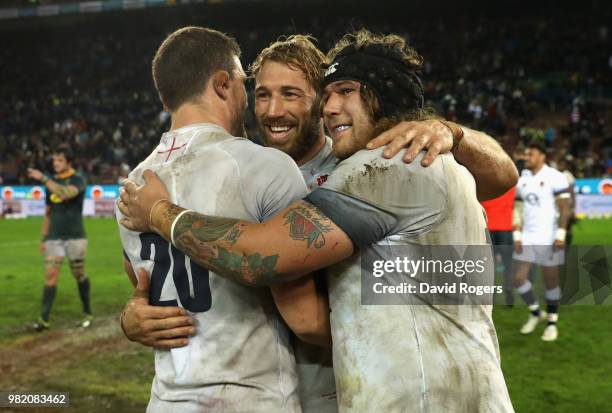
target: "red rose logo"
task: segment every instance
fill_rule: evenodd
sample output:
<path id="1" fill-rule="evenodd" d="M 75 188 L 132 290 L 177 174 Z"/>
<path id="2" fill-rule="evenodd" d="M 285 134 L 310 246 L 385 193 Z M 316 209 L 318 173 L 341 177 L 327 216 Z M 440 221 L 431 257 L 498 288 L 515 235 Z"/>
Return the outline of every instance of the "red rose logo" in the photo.
<path id="1" fill-rule="evenodd" d="M 317 185 L 320 186 L 327 181 L 329 175 L 325 174 L 327 175 L 322 175 L 318 177 L 317 176 L 316 182 L 317 180 Z"/>

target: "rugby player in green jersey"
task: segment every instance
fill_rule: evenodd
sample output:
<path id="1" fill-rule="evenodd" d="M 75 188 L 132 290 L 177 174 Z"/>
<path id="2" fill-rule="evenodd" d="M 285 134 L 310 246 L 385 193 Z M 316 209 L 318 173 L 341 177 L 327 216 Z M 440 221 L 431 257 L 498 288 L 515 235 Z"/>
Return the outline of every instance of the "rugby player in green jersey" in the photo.
<path id="1" fill-rule="evenodd" d="M 90 303 L 90 283 L 85 271 L 84 263 L 87 247 L 87 241 L 84 229 L 82 215 L 83 202 L 85 194 L 86 182 L 83 176 L 72 167 L 73 154 L 68 146 L 62 145 L 53 152 L 53 165 L 55 176 L 49 177 L 37 169 L 28 169 L 28 176 L 43 183 L 47 189 L 46 210 L 41 233 L 41 251 L 44 257 L 45 268 L 44 272 L 45 278 L 42 301 L 42 309 L 40 317 L 34 324 L 34 330 L 43 331 L 50 327 L 49 319 L 52 306 L 56 295 L 58 278 L 64 257 L 68 257 L 70 268 L 73 275 L 77 282 L 80 297 L 82 302 L 84 317 L 80 325 L 87 328 L 92 322 Z"/>

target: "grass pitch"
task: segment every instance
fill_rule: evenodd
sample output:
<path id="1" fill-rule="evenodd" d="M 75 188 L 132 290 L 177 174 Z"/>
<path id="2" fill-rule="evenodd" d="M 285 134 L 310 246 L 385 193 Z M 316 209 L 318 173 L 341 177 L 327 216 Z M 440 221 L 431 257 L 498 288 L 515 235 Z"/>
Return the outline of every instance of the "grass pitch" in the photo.
<path id="1" fill-rule="evenodd" d="M 74 326 L 81 318 L 80 302 L 76 285 L 65 262 L 62 270 L 52 317 L 52 328 L 49 332 L 35 333 L 28 328 L 39 314 L 43 280 L 43 262 L 39 249 L 41 219 L 31 218 L 17 221 L 0 220 L 0 374 L 0 391 L 61 391 L 70 393 L 71 408 L 56 411 L 93 412 L 127 412 L 144 411 L 148 400 L 153 372 L 153 355 L 151 350 L 130 342 L 122 336 L 117 320 L 121 309 L 131 293 L 131 287 L 122 269 L 122 257 L 116 224 L 112 219 L 85 219 L 89 243 L 86 269 L 91 281 L 94 324 L 87 331 Z M 530 336 L 521 336 L 518 331 L 528 314 L 524 306 L 509 309 L 499 306 L 494 308 L 494 318 L 500 342 L 503 369 L 516 412 L 612 412 L 609 399 L 612 387 L 612 306 L 566 306 L 561 308 L 559 341 L 546 344 L 539 339 L 543 326 Z M 612 220 L 584 220 L 575 228 L 575 243 L 587 245 L 612 244 Z M 27 408 L 24 412 L 51 412 L 56 410 Z"/>

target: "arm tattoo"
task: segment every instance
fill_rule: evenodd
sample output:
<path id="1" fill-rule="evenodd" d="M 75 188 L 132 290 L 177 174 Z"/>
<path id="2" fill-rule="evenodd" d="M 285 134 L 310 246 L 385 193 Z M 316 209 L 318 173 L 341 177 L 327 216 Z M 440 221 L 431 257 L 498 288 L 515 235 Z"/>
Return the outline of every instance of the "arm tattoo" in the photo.
<path id="1" fill-rule="evenodd" d="M 293 208 L 284 215 L 285 220 L 285 225 L 289 225 L 289 234 L 292 239 L 297 240 L 306 240 L 309 248 L 312 244 L 317 249 L 322 248 L 325 244 L 325 240 L 324 233 L 331 231 L 331 221 L 326 217 L 314 206 L 308 203 L 304 203 Z"/>
<path id="2" fill-rule="evenodd" d="M 241 220 L 226 218 L 210 217 L 191 211 L 182 215 L 175 225 L 174 232 L 174 245 L 189 256 L 194 262 L 219 274 L 235 281 L 252 285 L 266 285 L 278 281 L 276 267 L 278 255 L 263 256 L 259 253 L 245 254 L 236 253 L 232 249 L 242 234 L 247 224 Z"/>
<path id="3" fill-rule="evenodd" d="M 235 226 L 241 221 L 237 219 L 233 219 L 213 217 L 208 217 L 196 212 L 188 212 L 176 223 L 173 235 L 175 239 L 188 232 L 192 232 L 197 240 L 204 242 L 212 242 L 218 240 L 230 234 L 234 244 L 240 233 L 240 227 Z"/>
<path id="4" fill-rule="evenodd" d="M 52 193 L 53 193 L 63 200 L 67 200 L 76 197 L 79 193 L 78 188 L 73 185 L 63 185 L 56 182 L 50 180 L 48 186 Z"/>
<path id="5" fill-rule="evenodd" d="M 184 208 L 178 206 L 173 204 L 170 204 L 167 208 L 163 210 L 162 214 L 163 218 L 172 223 L 176 217 L 177 216 L 183 211 L 184 211 Z"/>

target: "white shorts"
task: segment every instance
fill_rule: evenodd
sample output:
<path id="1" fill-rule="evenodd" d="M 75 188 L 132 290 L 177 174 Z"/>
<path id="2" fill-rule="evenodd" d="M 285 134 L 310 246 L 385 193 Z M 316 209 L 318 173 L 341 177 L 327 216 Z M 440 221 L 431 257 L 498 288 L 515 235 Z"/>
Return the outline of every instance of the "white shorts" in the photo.
<path id="1" fill-rule="evenodd" d="M 60 257 L 62 258 L 67 256 L 70 261 L 79 260 L 84 260 L 86 255 L 87 247 L 87 239 L 82 238 L 80 239 L 70 239 L 64 240 L 60 239 L 54 240 L 48 240 L 44 242 L 44 251 L 45 258 Z"/>
<path id="2" fill-rule="evenodd" d="M 516 251 L 512 254 L 514 260 L 532 263 L 539 265 L 548 267 L 564 265 L 564 249 L 555 252 L 552 245 L 522 245 L 522 251 L 519 255 Z"/>

